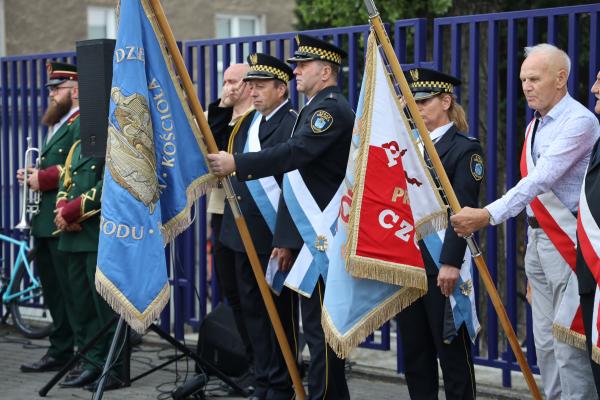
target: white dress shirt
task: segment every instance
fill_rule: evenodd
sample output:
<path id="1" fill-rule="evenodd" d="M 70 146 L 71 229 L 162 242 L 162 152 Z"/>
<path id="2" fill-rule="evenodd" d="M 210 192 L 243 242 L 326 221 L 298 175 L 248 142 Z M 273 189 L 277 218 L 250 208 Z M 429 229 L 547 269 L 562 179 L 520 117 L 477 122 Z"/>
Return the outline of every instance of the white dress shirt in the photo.
<path id="1" fill-rule="evenodd" d="M 600 128 L 596 116 L 567 93 L 546 115 L 542 117 L 536 133 L 532 151 L 535 167 L 511 189 L 503 196 L 485 207 L 489 212 L 492 218 L 491 222 L 495 225 L 517 215 L 526 207 L 528 216 L 534 216 L 529 204 L 537 195 L 552 191 L 571 212 L 575 213 L 577 209 L 582 182 L 590 157 L 592 147 L 600 135 Z M 536 117 L 540 116 L 536 111 Z"/>

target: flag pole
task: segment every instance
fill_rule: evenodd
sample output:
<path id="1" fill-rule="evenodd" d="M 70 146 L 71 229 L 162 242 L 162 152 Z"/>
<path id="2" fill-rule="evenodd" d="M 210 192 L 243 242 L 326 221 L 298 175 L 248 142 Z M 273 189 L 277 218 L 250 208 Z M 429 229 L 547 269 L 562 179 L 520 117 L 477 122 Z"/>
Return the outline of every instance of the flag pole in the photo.
<path id="1" fill-rule="evenodd" d="M 461 207 L 443 166 L 421 117 L 401 67 L 386 32 L 373 0 L 364 0 L 375 35 L 381 45 L 391 67 L 394 76 L 400 88 L 407 106 L 419 131 L 425 148 L 432 162 L 453 213 L 459 212 Z M 477 244 L 471 235 L 466 239 L 476 265 L 500 321 L 509 343 L 515 355 L 531 393 L 536 400 L 542 398 L 539 390 L 528 365 L 502 302 L 485 262 Z"/>
<path id="2" fill-rule="evenodd" d="M 294 356 L 287 340 L 280 318 L 278 314 L 262 268 L 245 220 L 242 214 L 229 177 L 220 178 L 222 183 L 238 229 L 269 316 L 291 377 L 296 395 L 299 400 L 305 400 L 305 393 Z M 207 120 L 196 95 L 189 75 L 171 29 L 159 0 L 149 0 L 174 62 L 177 73 L 180 78 L 190 106 L 201 131 L 209 153 L 218 153 L 218 149 Z"/>

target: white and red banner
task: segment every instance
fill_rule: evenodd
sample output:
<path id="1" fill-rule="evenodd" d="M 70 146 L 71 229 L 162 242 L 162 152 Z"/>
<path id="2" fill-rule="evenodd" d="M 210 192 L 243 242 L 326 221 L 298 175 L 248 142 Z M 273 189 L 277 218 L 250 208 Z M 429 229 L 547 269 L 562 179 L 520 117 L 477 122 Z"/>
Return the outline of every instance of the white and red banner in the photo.
<path id="1" fill-rule="evenodd" d="M 581 349 L 585 349 L 585 335 L 579 297 L 577 277 L 575 273 L 576 261 L 576 237 L 577 219 L 551 190 L 538 196 L 529 204 L 540 226 L 571 269 L 571 274 L 560 305 L 553 323 L 553 335 L 559 340 Z M 535 119 L 528 126 L 520 164 L 521 173 L 522 177 L 528 176 L 528 171 L 535 167 L 532 156 L 531 146 L 532 136 L 531 132 L 533 128 Z"/>
<path id="2" fill-rule="evenodd" d="M 332 244 L 323 306 L 322 323 L 327 342 L 339 356 L 345 357 L 377 328 L 427 292 L 427 279 L 417 239 L 443 228 L 447 220 L 447 213 L 419 150 L 417 140 L 410 130 L 378 49 L 373 33 L 369 38 L 365 68 L 341 202 L 340 211 Z"/>
<path id="3" fill-rule="evenodd" d="M 350 214 L 350 233 L 348 239 L 348 271 L 355 277 L 374 279 L 404 286 L 416 270 L 419 281 L 423 264 L 417 242 L 419 238 L 443 229 L 447 223 L 447 212 L 425 164 L 415 136 L 408 125 L 378 51 L 373 51 L 374 57 L 371 83 L 367 85 L 361 116 L 364 129 L 361 133 L 361 143 L 356 161 L 356 180 L 353 187 L 354 194 Z"/>
<path id="4" fill-rule="evenodd" d="M 585 266 L 578 267 L 588 267 L 596 283 L 596 290 L 594 302 L 594 309 L 592 323 L 592 358 L 595 362 L 600 364 L 600 322 L 598 318 L 599 305 L 600 301 L 600 286 L 597 285 L 600 280 L 600 231 L 599 222 L 593 215 L 600 216 L 600 203 L 592 201 L 600 194 L 593 182 L 588 182 L 588 176 L 587 175 L 583 183 L 580 199 L 577 226 L 577 234 L 579 249 L 581 253 Z"/>

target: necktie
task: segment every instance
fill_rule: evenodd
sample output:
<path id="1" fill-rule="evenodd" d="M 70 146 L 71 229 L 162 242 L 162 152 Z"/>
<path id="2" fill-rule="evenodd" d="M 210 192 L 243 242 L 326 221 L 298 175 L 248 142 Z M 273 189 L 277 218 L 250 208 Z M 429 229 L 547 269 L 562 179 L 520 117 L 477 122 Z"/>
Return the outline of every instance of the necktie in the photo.
<path id="1" fill-rule="evenodd" d="M 262 116 L 261 121 L 259 127 L 259 137 L 263 137 L 267 126 L 267 121 L 265 116 Z"/>
<path id="2" fill-rule="evenodd" d="M 531 146 L 531 150 L 532 156 L 535 154 L 533 152 L 534 146 L 535 137 L 540 120 L 539 118 L 536 118 L 533 129 L 532 134 Z M 535 157 L 532 158 L 536 159 L 535 158 Z"/>

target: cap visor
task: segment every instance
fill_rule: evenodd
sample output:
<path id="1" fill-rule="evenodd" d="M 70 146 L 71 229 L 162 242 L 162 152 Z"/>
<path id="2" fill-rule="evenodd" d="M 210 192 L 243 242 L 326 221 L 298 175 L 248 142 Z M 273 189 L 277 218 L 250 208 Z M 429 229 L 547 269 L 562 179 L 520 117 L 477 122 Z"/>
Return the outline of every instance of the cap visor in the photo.
<path id="1" fill-rule="evenodd" d="M 424 100 L 431 98 L 441 93 L 439 92 L 414 92 L 413 95 L 413 97 L 415 101 Z"/>
<path id="2" fill-rule="evenodd" d="M 67 81 L 67 79 L 52 79 L 47 82 L 45 86 L 47 87 L 51 86 L 55 86 Z"/>
<path id="3" fill-rule="evenodd" d="M 320 57 L 316 56 L 299 55 L 295 55 L 294 57 L 289 58 L 286 60 L 289 64 L 291 62 L 293 63 L 309 61 L 320 60 Z"/>

